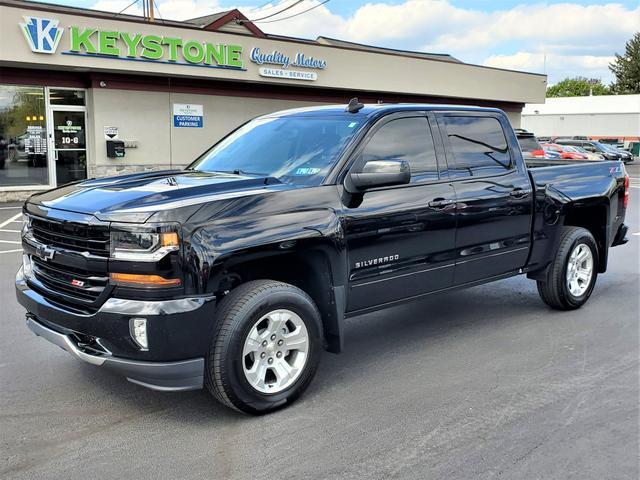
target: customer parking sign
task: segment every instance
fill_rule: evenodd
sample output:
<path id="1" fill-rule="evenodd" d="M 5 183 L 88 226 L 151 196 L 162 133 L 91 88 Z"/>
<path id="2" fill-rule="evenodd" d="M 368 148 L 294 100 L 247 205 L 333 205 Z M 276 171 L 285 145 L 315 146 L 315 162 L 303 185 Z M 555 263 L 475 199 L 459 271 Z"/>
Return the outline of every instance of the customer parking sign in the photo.
<path id="1" fill-rule="evenodd" d="M 203 105 L 185 104 L 173 104 L 173 127 L 180 127 L 203 128 Z"/>

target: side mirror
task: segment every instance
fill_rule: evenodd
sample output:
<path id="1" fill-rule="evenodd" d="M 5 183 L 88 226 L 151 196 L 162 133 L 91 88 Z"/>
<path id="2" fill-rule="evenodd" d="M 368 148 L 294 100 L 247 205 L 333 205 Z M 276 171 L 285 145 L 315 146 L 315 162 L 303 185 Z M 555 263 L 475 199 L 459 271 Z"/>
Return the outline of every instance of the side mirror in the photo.
<path id="1" fill-rule="evenodd" d="M 361 171 L 357 172 L 350 172 L 345 179 L 345 189 L 350 193 L 359 193 L 372 188 L 395 185 L 406 184 L 410 182 L 411 176 L 410 166 L 408 162 L 404 160 L 388 159 L 390 160 L 373 160 L 366 162 Z"/>

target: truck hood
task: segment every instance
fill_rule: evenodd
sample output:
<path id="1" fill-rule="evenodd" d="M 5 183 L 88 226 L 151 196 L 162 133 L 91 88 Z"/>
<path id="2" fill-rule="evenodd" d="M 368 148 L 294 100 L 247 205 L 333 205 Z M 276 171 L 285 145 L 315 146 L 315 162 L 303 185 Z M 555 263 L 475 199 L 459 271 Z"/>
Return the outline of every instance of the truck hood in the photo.
<path id="1" fill-rule="evenodd" d="M 275 178 L 215 172 L 206 172 L 183 170 L 170 170 L 143 173 L 89 180 L 71 184 L 32 196 L 27 202 L 47 208 L 92 215 L 102 220 L 118 220 L 126 217 L 130 221 L 138 221 L 143 222 L 157 211 L 207 203 L 218 200 L 266 193 L 294 187 L 284 184 Z"/>

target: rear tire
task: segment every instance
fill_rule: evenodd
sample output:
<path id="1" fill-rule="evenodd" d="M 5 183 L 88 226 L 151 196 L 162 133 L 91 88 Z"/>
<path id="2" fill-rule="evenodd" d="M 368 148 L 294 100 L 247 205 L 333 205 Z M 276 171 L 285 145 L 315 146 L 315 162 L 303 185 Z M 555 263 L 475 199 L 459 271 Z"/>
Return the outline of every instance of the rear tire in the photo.
<path id="1" fill-rule="evenodd" d="M 223 404 L 239 411 L 251 414 L 263 414 L 290 404 L 300 396 L 312 381 L 318 367 L 322 346 L 320 314 L 312 299 L 303 291 L 296 287 L 285 283 L 268 280 L 258 280 L 245 283 L 233 290 L 220 302 L 215 319 L 216 323 L 211 348 L 205 360 L 205 384 L 210 393 Z"/>
<path id="2" fill-rule="evenodd" d="M 546 304 L 555 309 L 564 310 L 571 310 L 579 308 L 586 303 L 592 292 L 596 282 L 598 270 L 598 249 L 593 235 L 585 228 L 568 226 L 562 228 L 560 243 L 555 258 L 549 267 L 546 280 L 537 282 L 537 286 L 540 297 Z"/>

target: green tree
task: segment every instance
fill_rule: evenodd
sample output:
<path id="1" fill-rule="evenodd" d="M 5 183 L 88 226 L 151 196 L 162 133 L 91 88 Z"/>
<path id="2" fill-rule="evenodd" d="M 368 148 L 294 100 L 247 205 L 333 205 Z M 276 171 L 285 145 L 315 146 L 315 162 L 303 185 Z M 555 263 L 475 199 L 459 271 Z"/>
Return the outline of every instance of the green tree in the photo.
<path id="1" fill-rule="evenodd" d="M 621 94 L 640 94 L 640 32 L 638 32 L 626 43 L 624 55 L 616 54 L 614 62 L 609 65 L 609 68 L 615 76 L 616 80 L 611 86 L 614 93 Z"/>
<path id="2" fill-rule="evenodd" d="M 591 79 L 584 77 L 575 77 L 573 78 L 567 78 L 547 88 L 546 97 L 571 97 L 578 96 L 601 95 L 607 95 L 611 93 L 610 89 L 605 85 L 603 85 L 600 79 Z"/>

